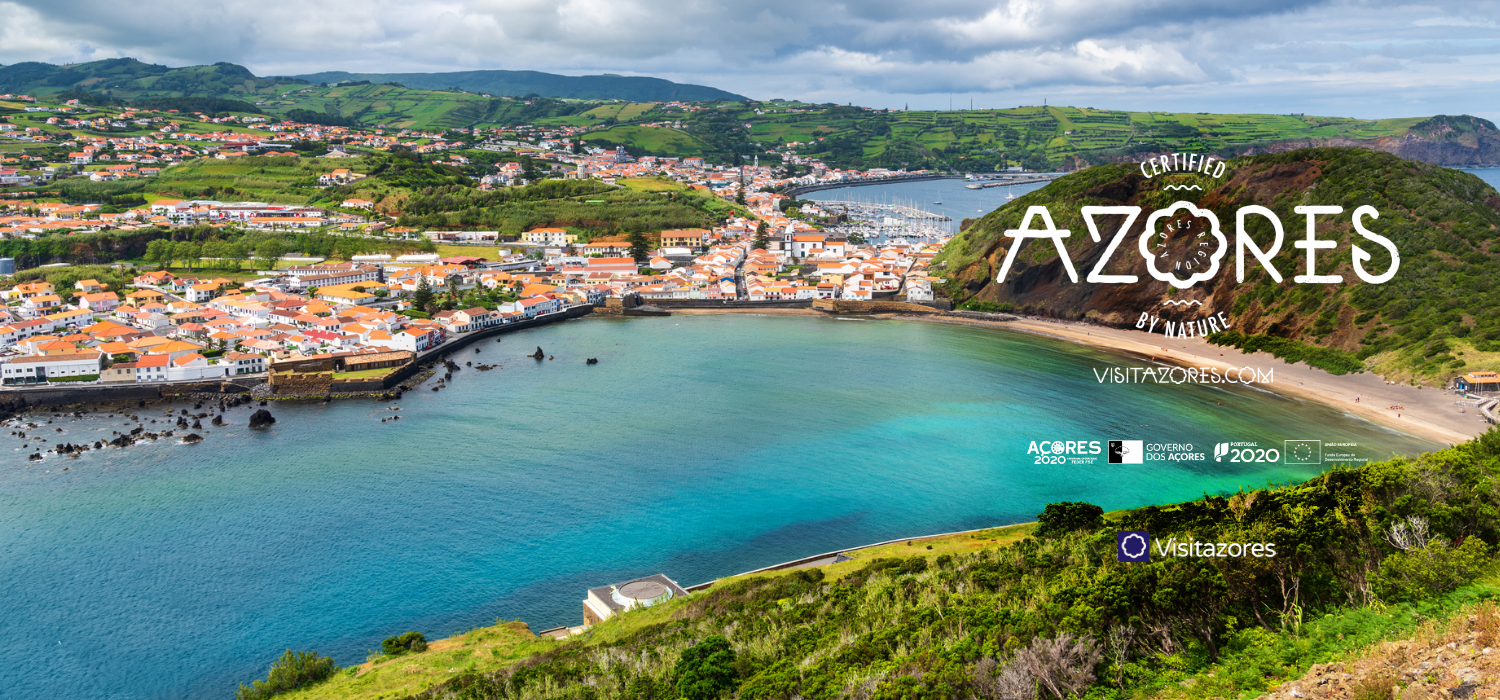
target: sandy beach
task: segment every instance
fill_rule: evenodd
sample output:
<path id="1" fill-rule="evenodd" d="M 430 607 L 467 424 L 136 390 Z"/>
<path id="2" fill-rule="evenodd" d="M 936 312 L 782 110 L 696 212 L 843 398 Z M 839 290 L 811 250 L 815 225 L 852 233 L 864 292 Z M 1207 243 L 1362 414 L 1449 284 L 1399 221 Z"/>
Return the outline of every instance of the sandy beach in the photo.
<path id="1" fill-rule="evenodd" d="M 1489 427 L 1475 408 L 1456 405 L 1459 396 L 1443 390 L 1388 383 L 1372 372 L 1337 376 L 1301 363 L 1291 364 L 1264 353 L 1245 353 L 1233 348 L 1214 346 L 1199 338 L 1179 339 L 1137 331 L 1061 321 L 1027 318 L 1000 322 L 944 315 L 896 314 L 875 314 L 871 318 L 976 326 L 1043 335 L 1137 356 L 1149 361 L 1187 367 L 1226 369 L 1249 367 L 1274 371 L 1274 383 L 1256 386 L 1290 396 L 1319 402 L 1396 430 L 1447 445 L 1465 442 L 1481 434 Z M 809 309 L 706 308 L 702 309 L 671 309 L 673 315 L 732 314 L 822 316 L 829 314 Z"/>
<path id="2" fill-rule="evenodd" d="M 1337 376 L 1301 363 L 1291 364 L 1264 353 L 1246 353 L 1233 348 L 1214 346 L 1199 338 L 1175 339 L 1158 334 L 1062 321 L 1022 318 L 1011 321 L 986 321 L 950 316 L 905 315 L 891 318 L 987 327 L 1042 335 L 1135 355 L 1149 360 L 1187 367 L 1226 369 L 1248 367 L 1274 371 L 1274 382 L 1260 387 L 1294 397 L 1320 402 L 1390 428 L 1449 445 L 1467 441 L 1489 428 L 1475 408 L 1455 405 L 1460 396 L 1442 390 L 1387 383 L 1372 372 Z"/>

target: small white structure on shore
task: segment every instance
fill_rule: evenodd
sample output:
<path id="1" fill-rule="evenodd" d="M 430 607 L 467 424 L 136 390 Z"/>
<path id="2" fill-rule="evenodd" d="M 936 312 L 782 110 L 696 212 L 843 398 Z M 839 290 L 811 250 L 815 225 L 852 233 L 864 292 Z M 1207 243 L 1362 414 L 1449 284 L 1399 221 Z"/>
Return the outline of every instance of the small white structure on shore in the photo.
<path id="1" fill-rule="evenodd" d="M 647 607 L 677 597 L 689 594 L 676 582 L 661 573 L 611 585 L 589 589 L 587 597 L 583 601 L 583 615 L 585 625 L 597 624 L 619 613 L 640 607 Z"/>

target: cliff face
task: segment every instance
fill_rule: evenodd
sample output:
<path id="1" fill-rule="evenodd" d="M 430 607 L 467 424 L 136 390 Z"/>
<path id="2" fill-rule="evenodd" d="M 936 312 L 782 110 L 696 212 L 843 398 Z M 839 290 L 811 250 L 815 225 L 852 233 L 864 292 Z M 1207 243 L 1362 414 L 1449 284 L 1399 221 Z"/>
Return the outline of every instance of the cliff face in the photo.
<path id="1" fill-rule="evenodd" d="M 1176 322 L 1203 320 L 1221 314 L 1244 333 L 1265 333 L 1346 351 L 1388 338 L 1400 345 L 1443 333 L 1500 339 L 1500 298 L 1492 281 L 1499 279 L 1500 195 L 1473 175 L 1359 148 L 1316 148 L 1232 159 L 1220 178 L 1180 173 L 1144 176 L 1137 164 L 1096 165 L 1013 201 L 972 224 L 949 245 L 938 262 L 948 278 L 944 287 L 957 304 L 973 300 L 1009 304 L 1025 312 L 1133 327 L 1143 315 Z M 1181 201 L 1214 213 L 1226 244 L 1214 276 L 1183 289 L 1150 276 L 1140 245 L 1149 215 Z M 1236 282 L 1236 211 L 1253 204 L 1275 213 L 1285 233 L 1279 251 L 1270 260 L 1283 279 L 1278 283 L 1247 251 L 1244 282 Z M 1139 206 L 1143 209 L 1100 272 L 1107 275 L 1137 275 L 1138 281 L 1125 284 L 1090 283 L 1087 279 L 1125 221 L 1125 216 L 1096 216 L 1100 239 L 1094 242 L 1079 210 L 1086 206 Z M 1364 220 L 1365 228 L 1392 241 L 1402 259 L 1395 277 L 1381 285 L 1362 282 L 1353 269 L 1353 243 L 1373 256 L 1364 268 L 1376 276 L 1392 264 L 1383 247 L 1353 232 L 1353 211 L 1363 205 L 1375 206 L 1380 218 Z M 1306 236 L 1307 217 L 1293 210 L 1302 205 L 1340 205 L 1342 213 L 1316 217 L 1317 236 L 1336 245 L 1317 252 L 1317 274 L 1343 276 L 1342 284 L 1297 284 L 1292 277 L 1306 273 L 1306 252 L 1293 244 Z M 1043 238 L 1018 241 L 1003 234 L 1019 227 L 1032 206 L 1045 206 L 1058 228 L 1071 230 L 1064 244 L 1079 281 L 1073 283 L 1052 241 Z M 1202 231 L 1208 220 L 1180 215 L 1159 220 L 1147 241 L 1165 269 L 1210 236 L 1159 240 L 1159 233 L 1172 221 L 1179 230 Z M 1270 223 L 1261 216 L 1248 216 L 1246 232 L 1257 248 L 1268 249 L 1274 236 Z M 995 279 L 1013 245 L 1021 245 L 1003 282 Z M 1197 272 L 1207 271 L 1206 258 L 1195 258 Z M 1030 228 L 1044 228 L 1039 216 Z"/>

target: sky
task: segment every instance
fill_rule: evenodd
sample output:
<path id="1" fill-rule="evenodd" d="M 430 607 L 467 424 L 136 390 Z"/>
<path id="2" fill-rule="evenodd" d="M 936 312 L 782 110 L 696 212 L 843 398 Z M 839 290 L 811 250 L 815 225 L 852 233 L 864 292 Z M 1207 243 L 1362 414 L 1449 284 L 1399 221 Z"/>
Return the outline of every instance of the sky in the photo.
<path id="1" fill-rule="evenodd" d="M 582 74 L 648 75 L 720 88 L 759 99 L 784 98 L 901 109 L 992 108 L 1046 103 L 1101 108 L 1170 111 L 1302 113 L 1371 118 L 1464 113 L 1500 120 L 1500 0 L 1444 2 L 1269 0 L 858 0 L 373 0 L 0 0 L 0 64 L 33 61 L 67 63 L 127 56 L 175 67 L 229 60 L 264 76 L 334 70 L 357 72 L 434 72 L 491 68 Z"/>

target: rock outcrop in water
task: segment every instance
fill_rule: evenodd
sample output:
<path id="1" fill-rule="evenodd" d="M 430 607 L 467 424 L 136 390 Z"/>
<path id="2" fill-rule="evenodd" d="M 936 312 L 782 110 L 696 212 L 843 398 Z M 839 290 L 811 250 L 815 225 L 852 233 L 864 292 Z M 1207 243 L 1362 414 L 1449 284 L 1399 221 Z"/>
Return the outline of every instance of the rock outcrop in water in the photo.
<path id="1" fill-rule="evenodd" d="M 268 410 L 263 409 L 259 409 L 249 418 L 249 428 L 254 429 L 267 429 L 277 421 Z"/>
<path id="2" fill-rule="evenodd" d="M 536 349 L 535 353 L 531 355 L 532 358 L 539 361 L 544 359 L 546 355 L 545 354 L 542 349 L 538 346 Z"/>

